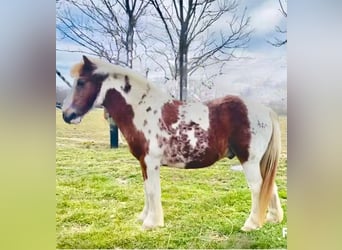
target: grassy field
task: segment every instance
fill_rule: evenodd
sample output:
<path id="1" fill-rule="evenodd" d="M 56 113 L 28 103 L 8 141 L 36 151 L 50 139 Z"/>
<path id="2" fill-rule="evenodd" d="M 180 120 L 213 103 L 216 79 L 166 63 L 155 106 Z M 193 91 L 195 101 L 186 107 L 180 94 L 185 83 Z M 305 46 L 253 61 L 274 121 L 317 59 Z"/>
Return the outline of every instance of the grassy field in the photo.
<path id="1" fill-rule="evenodd" d="M 136 219 L 143 207 L 144 200 L 142 176 L 138 162 L 129 152 L 127 146 L 121 145 L 119 149 L 109 149 L 109 130 L 107 122 L 103 118 L 103 110 L 96 110 L 89 113 L 79 125 L 68 125 L 63 122 L 60 111 L 56 109 L 56 236 L 57 248 L 103 248 L 107 249 L 118 248 L 223 248 L 228 249 L 245 248 L 287 248 L 287 241 L 282 235 L 282 229 L 286 227 L 287 217 L 287 184 L 286 170 L 287 166 L 286 145 L 287 130 L 285 117 L 281 117 L 283 150 L 276 181 L 278 185 L 282 204 L 285 214 L 284 221 L 280 224 L 265 224 L 262 229 L 247 233 L 239 231 L 249 213 L 250 207 L 250 195 L 245 178 L 242 172 L 231 171 L 230 167 L 238 164 L 237 160 L 224 159 L 209 168 L 194 170 L 186 170 L 167 168 L 161 168 L 162 203 L 164 210 L 165 226 L 151 231 L 142 231 L 140 223 Z"/>

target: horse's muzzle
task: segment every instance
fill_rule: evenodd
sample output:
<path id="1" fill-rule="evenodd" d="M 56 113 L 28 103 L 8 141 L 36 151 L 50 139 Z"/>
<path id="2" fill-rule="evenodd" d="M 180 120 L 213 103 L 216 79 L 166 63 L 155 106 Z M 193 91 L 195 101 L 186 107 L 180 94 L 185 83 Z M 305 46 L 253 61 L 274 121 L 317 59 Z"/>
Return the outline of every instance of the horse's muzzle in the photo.
<path id="1" fill-rule="evenodd" d="M 79 116 L 74 112 L 69 113 L 67 112 L 63 112 L 63 120 L 67 123 L 72 124 L 76 124 L 80 122 L 81 121 L 81 117 Z"/>

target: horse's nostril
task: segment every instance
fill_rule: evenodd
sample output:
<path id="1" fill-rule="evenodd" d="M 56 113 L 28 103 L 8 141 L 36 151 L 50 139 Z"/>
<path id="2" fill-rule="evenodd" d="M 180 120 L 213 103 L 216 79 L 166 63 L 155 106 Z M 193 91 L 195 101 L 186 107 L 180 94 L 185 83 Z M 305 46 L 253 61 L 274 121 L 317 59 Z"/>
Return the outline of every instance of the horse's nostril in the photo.
<path id="1" fill-rule="evenodd" d="M 63 113 L 63 119 L 66 123 L 70 123 L 71 121 L 72 120 L 76 118 L 77 116 L 75 112 L 73 112 L 70 114 Z"/>
<path id="2" fill-rule="evenodd" d="M 68 115 L 66 115 L 63 111 L 63 119 L 66 123 L 70 123 L 70 120 Z"/>

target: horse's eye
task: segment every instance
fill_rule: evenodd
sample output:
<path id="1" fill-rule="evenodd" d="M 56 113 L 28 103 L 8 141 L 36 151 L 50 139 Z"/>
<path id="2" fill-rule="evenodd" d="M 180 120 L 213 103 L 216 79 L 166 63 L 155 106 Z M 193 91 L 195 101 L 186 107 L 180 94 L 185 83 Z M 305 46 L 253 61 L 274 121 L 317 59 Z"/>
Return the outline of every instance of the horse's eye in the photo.
<path id="1" fill-rule="evenodd" d="M 78 87 L 83 87 L 85 85 L 85 81 L 81 79 L 78 79 L 77 84 Z"/>

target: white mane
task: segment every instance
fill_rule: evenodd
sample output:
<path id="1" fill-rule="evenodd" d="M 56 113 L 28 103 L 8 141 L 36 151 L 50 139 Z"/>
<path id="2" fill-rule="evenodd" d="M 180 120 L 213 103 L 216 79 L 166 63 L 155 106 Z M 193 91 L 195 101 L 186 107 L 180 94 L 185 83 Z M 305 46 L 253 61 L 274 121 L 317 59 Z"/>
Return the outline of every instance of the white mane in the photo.
<path id="1" fill-rule="evenodd" d="M 92 63 L 93 62 L 97 67 L 97 69 L 93 72 L 96 73 L 105 73 L 103 74 L 112 73 L 123 77 L 126 75 L 132 80 L 137 83 L 148 84 L 150 83 L 147 79 L 137 72 L 129 68 L 124 67 L 122 66 L 109 63 L 97 58 L 89 57 L 88 57 Z"/>
<path id="2" fill-rule="evenodd" d="M 91 57 L 87 57 L 91 63 L 95 64 L 96 68 L 92 74 L 109 74 L 110 76 L 103 83 L 99 94 L 95 102 L 95 105 L 101 104 L 105 97 L 106 93 L 108 89 L 115 88 L 125 96 L 127 102 L 134 106 L 138 103 L 143 95 L 146 95 L 146 101 L 148 98 L 150 103 L 154 102 L 157 98 L 162 103 L 171 99 L 170 95 L 164 92 L 153 84 L 147 79 L 137 72 L 131 69 L 122 66 L 109 63 L 100 59 Z M 132 89 L 129 93 L 129 95 L 125 95 L 123 89 L 125 81 L 125 76 L 127 76 L 129 80 L 129 84 L 132 84 Z M 83 63 L 75 66 L 75 71 L 80 70 Z M 119 88 L 117 84 L 119 84 Z"/>

